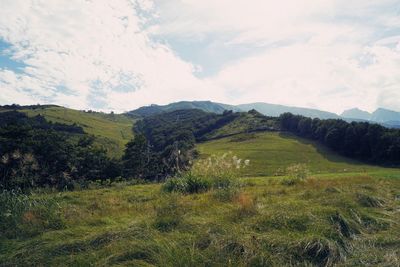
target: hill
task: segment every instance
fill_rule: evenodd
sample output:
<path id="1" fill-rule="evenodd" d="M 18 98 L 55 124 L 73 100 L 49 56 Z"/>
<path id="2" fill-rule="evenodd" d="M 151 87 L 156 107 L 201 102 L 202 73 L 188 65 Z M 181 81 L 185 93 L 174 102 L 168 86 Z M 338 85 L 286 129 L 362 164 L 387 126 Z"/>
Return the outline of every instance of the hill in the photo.
<path id="1" fill-rule="evenodd" d="M 332 113 L 315 109 L 304 108 L 264 103 L 255 103 L 236 105 L 231 105 L 207 101 L 180 101 L 182 102 L 177 102 L 166 105 L 153 105 L 142 107 L 127 113 L 132 116 L 137 116 L 141 117 L 178 110 L 187 109 L 199 109 L 207 112 L 211 112 L 219 114 L 226 110 L 231 110 L 235 112 L 245 111 L 244 112 L 254 109 L 267 116 L 276 117 L 286 112 L 288 112 L 299 115 L 315 118 L 325 119 L 334 118 L 340 118 L 337 114 Z"/>
<path id="2" fill-rule="evenodd" d="M 387 123 L 391 121 L 394 122 L 400 122 L 400 112 L 398 112 L 391 110 L 380 108 L 379 108 L 371 114 L 371 121 L 375 121 L 381 123 Z"/>
<path id="3" fill-rule="evenodd" d="M 135 120 L 123 114 L 108 114 L 96 112 L 86 112 L 53 105 L 45 105 L 43 106 L 22 106 L 14 107 L 8 106 L 1 109 L 3 111 L 15 109 L 26 114 L 31 117 L 38 115 L 42 115 L 47 120 L 51 122 L 61 123 L 69 125 L 75 124 L 83 128 L 86 133 L 96 136 L 96 143 L 107 150 L 110 156 L 120 157 L 122 155 L 125 144 L 133 138 L 132 128 Z"/>
<path id="4" fill-rule="evenodd" d="M 157 114 L 164 112 L 169 112 L 178 110 L 193 109 L 198 109 L 206 112 L 210 112 L 220 114 L 227 110 L 240 111 L 240 109 L 234 106 L 230 105 L 217 103 L 209 101 L 180 101 L 182 102 L 177 102 L 166 105 L 155 105 L 155 104 L 148 106 L 141 107 L 135 110 L 131 111 L 126 114 L 134 116 L 144 117 Z"/>
<path id="5" fill-rule="evenodd" d="M 301 163 L 306 164 L 312 173 L 334 173 L 361 172 L 375 170 L 379 170 L 380 168 L 358 162 L 338 155 L 324 146 L 308 140 L 290 134 L 275 132 L 264 132 L 266 133 L 245 134 L 202 143 L 197 146 L 201 156 L 206 157 L 213 154 L 222 154 L 230 152 L 243 159 L 249 159 L 251 163 L 251 167 L 244 170 L 243 174 L 247 176 L 261 176 L 282 175 L 286 167 L 292 164 Z"/>
<path id="6" fill-rule="evenodd" d="M 237 107 L 244 111 L 248 111 L 249 110 L 254 109 L 263 114 L 267 116 L 277 117 L 284 113 L 289 112 L 296 115 L 300 115 L 313 118 L 328 119 L 334 119 L 341 118 L 337 114 L 329 112 L 313 109 L 287 106 L 258 102 L 259 103 L 254 103 L 238 105 Z"/>
<path id="7" fill-rule="evenodd" d="M 357 108 L 352 108 L 354 109 L 345 110 L 341 115 L 341 117 L 350 119 L 365 120 L 367 121 L 371 119 L 371 113 L 361 110 Z"/>
<path id="8" fill-rule="evenodd" d="M 200 171 L 204 174 L 215 172 L 214 176 L 205 177 L 195 172 L 181 173 L 164 183 L 157 182 L 145 183 L 139 179 L 90 181 L 84 189 L 56 192 L 46 189 L 35 190 L 28 194 L 12 191 L 0 191 L 0 266 L 294 266 L 376 266 L 396 266 L 400 260 L 399 224 L 400 170 L 367 165 L 337 155 L 322 145 L 279 131 L 277 119 L 263 116 L 256 111 L 215 114 L 193 109 L 174 111 L 146 117 L 134 125 L 154 140 L 152 144 L 166 150 L 175 163 L 183 153 L 179 146 L 182 141 L 183 148 L 195 141 L 209 140 L 196 145 L 202 158 L 215 154 L 232 153 L 216 163 L 208 160 Z M 117 129 L 133 122 L 127 118 L 109 114 L 73 111 L 58 107 L 46 107 L 42 109 L 21 109 L 31 116 L 41 114 L 51 121 L 77 122 L 97 136 L 119 138 Z M 298 163 L 306 164 L 312 173 L 294 181 L 285 168 Z M 74 132 L 81 130 L 81 126 L 42 123 L 41 117 L 34 117 L 40 127 L 46 126 Z M 172 192 L 165 189 L 174 180 L 179 190 L 184 185 L 185 177 L 189 180 L 190 191 Z M 234 153 L 243 160 L 250 159 L 250 165 L 245 168 L 232 167 Z M 151 148 L 143 143 L 143 153 Z M 109 133 L 102 133 L 96 126 L 100 127 Z M 218 185 L 205 190 L 212 183 Z M 169 164 L 164 159 L 159 165 Z M 147 159 L 140 154 L 139 160 Z M 21 157 L 13 153 L 12 158 Z"/>
<path id="9" fill-rule="evenodd" d="M 366 112 L 356 108 L 347 110 L 340 115 L 347 120 L 362 121 L 369 121 L 373 123 L 378 123 L 386 127 L 391 128 L 400 128 L 400 112 L 398 112 L 391 110 L 379 108 L 372 113 Z"/>

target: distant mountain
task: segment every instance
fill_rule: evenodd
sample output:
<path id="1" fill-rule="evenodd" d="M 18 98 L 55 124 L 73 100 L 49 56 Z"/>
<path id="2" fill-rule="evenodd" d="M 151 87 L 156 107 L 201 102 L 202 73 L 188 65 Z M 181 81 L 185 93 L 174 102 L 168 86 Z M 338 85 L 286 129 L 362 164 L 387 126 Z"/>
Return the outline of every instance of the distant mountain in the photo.
<path id="1" fill-rule="evenodd" d="M 344 111 L 340 116 L 334 113 L 329 112 L 316 109 L 280 105 L 260 102 L 237 105 L 231 105 L 209 101 L 181 101 L 163 105 L 153 105 L 141 107 L 135 110 L 125 113 L 132 116 L 145 117 L 156 114 L 178 110 L 193 109 L 198 109 L 207 112 L 211 112 L 221 114 L 226 110 L 232 110 L 236 112 L 244 111 L 245 112 L 254 109 L 266 116 L 277 117 L 286 112 L 298 115 L 302 115 L 307 117 L 323 119 L 343 119 L 349 122 L 354 121 L 365 121 L 374 123 L 378 123 L 384 126 L 392 128 L 400 128 L 400 112 L 390 110 L 381 108 L 372 113 L 355 108 Z"/>
<path id="2" fill-rule="evenodd" d="M 223 104 L 209 101 L 179 101 L 181 102 L 176 102 L 165 105 L 157 105 L 153 104 L 149 106 L 145 106 L 129 112 L 126 114 L 133 115 L 137 115 L 143 117 L 158 114 L 164 112 L 168 112 L 177 110 L 192 109 L 197 109 L 202 110 L 207 112 L 211 112 L 219 114 L 223 113 L 226 110 L 241 111 L 240 109 L 232 105 Z"/>
<path id="3" fill-rule="evenodd" d="M 341 118 L 337 114 L 315 109 L 304 108 L 264 103 L 255 103 L 236 105 L 237 106 L 207 101 L 180 101 L 182 102 L 177 102 L 166 105 L 155 105 L 145 106 L 129 112 L 127 114 L 144 117 L 160 113 L 184 109 L 199 109 L 208 112 L 213 112 L 219 114 L 223 113 L 224 110 L 232 110 L 236 112 L 243 111 L 247 111 L 254 109 L 263 114 L 269 116 L 278 116 L 286 112 L 290 112 L 294 114 L 315 118 L 328 119 L 332 118 L 337 119 Z"/>
<path id="4" fill-rule="evenodd" d="M 371 119 L 371 116 L 372 114 L 366 111 L 361 110 L 357 108 L 352 108 L 354 109 L 349 109 L 344 111 L 341 115 L 344 118 L 348 119 L 365 120 L 367 121 Z"/>
<path id="5" fill-rule="evenodd" d="M 400 128 L 400 112 L 398 112 L 391 110 L 379 108 L 372 113 L 366 112 L 368 111 L 363 111 L 357 108 L 353 108 L 345 111 L 340 115 L 348 121 L 366 121 L 374 123 L 378 123 L 386 127 L 395 128 Z"/>
<path id="6" fill-rule="evenodd" d="M 320 110 L 307 108 L 295 107 L 281 105 L 273 104 L 258 102 L 259 103 L 254 103 L 238 105 L 237 107 L 245 111 L 249 110 L 254 109 L 265 115 L 275 117 L 287 112 L 298 115 L 302 115 L 307 117 L 325 119 L 337 119 L 341 118 L 337 114 Z"/>
<path id="7" fill-rule="evenodd" d="M 381 123 L 396 122 L 396 121 L 399 122 L 400 120 L 400 112 L 398 112 L 391 110 L 380 108 L 379 108 L 374 112 L 372 113 L 371 118 L 370 120 L 373 121 Z"/>

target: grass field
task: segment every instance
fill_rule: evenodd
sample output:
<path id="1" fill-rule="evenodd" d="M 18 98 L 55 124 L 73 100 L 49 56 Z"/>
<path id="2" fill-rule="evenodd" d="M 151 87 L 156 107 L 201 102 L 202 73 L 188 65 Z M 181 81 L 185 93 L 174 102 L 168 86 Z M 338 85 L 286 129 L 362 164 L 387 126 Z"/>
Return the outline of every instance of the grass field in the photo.
<path id="1" fill-rule="evenodd" d="M 306 164 L 312 173 L 344 173 L 353 172 L 390 171 L 390 169 L 365 164 L 338 155 L 327 148 L 316 143 L 308 140 L 296 137 L 290 134 L 274 132 L 266 132 L 262 133 L 245 134 L 211 141 L 199 144 L 197 147 L 203 158 L 213 154 L 221 154 L 231 152 L 241 158 L 250 160 L 251 166 L 243 171 L 243 175 L 248 176 L 263 176 L 282 175 L 286 167 L 291 164 L 296 163 Z"/>
<path id="2" fill-rule="evenodd" d="M 198 148 L 203 158 L 213 154 L 222 154 L 229 151 L 243 159 L 250 159 L 250 165 L 241 171 L 240 186 L 232 192 L 217 188 L 198 194 L 168 193 L 161 190 L 161 184 L 130 185 L 126 183 L 117 183 L 105 188 L 94 187 L 86 190 L 70 192 L 37 192 L 30 196 L 13 197 L 4 193 L 0 193 L 0 266 L 334 266 L 400 266 L 400 170 L 367 165 L 341 157 L 314 143 L 289 135 L 273 132 L 260 133 L 239 135 L 199 144 Z M 124 126 L 128 132 L 130 121 L 122 117 L 112 119 L 99 114 L 78 113 L 67 110 L 60 120 L 59 114 L 65 112 L 56 108 L 47 110 L 44 115 L 51 120 L 68 123 L 82 121 L 83 126 L 88 132 L 118 141 L 121 145 L 126 141 L 124 133 L 118 134 L 117 128 Z M 287 167 L 297 163 L 304 163 L 312 171 L 307 179 L 289 184 L 284 172 Z"/>
<path id="3" fill-rule="evenodd" d="M 133 138 L 132 125 L 133 127 L 134 120 L 124 115 L 117 114 L 90 113 L 61 107 L 45 107 L 47 108 L 26 109 L 21 111 L 25 113 L 29 116 L 34 116 L 40 114 L 44 116 L 49 121 L 67 124 L 72 124 L 74 123 L 82 127 L 86 133 L 96 136 L 96 143 L 101 146 L 107 149 L 109 155 L 118 157 L 122 155 L 125 144 Z"/>
<path id="4" fill-rule="evenodd" d="M 45 229 L 25 237 L 23 231 L 14 239 L 0 238 L 0 266 L 7 266 L 210 266 L 282 266 L 299 265 L 316 266 L 337 264 L 348 266 L 398 266 L 400 262 L 400 179 L 381 178 L 363 174 L 342 175 L 338 177 L 318 175 L 294 186 L 283 185 L 278 177 L 246 178 L 238 196 L 231 200 L 225 201 L 218 200 L 214 191 L 190 195 L 160 193 L 160 184 L 128 186 L 120 184 L 110 188 L 71 192 L 36 195 L 32 197 L 57 200 L 61 208 L 62 226 L 55 229 Z M 41 224 L 40 219 L 26 212 L 23 223 L 30 227 Z M 170 228 L 160 227 L 160 222 L 169 223 Z"/>

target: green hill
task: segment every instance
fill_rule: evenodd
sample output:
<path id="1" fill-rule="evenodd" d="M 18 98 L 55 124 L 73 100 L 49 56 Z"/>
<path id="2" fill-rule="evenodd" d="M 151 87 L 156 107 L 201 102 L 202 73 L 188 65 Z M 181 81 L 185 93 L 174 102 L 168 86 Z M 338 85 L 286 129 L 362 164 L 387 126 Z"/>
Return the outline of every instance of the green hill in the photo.
<path id="1" fill-rule="evenodd" d="M 86 133 L 96 136 L 96 143 L 107 150 L 109 155 L 117 157 L 121 156 L 126 143 L 133 138 L 132 126 L 133 126 L 135 120 L 125 115 L 119 114 L 109 114 L 97 112 L 88 112 L 76 110 L 58 106 L 41 106 L 37 107 L 22 107 L 17 110 L 25 113 L 29 116 L 33 116 L 40 115 L 44 116 L 46 120 L 70 125 L 71 124 L 75 124 L 82 127 Z"/>
<path id="2" fill-rule="evenodd" d="M 171 103 L 167 105 L 155 105 L 155 104 L 148 106 L 141 107 L 135 110 L 131 111 L 126 114 L 130 115 L 144 117 L 162 113 L 165 112 L 170 112 L 178 110 L 198 109 L 206 112 L 210 112 L 220 114 L 227 110 L 240 111 L 240 109 L 232 105 L 217 103 L 209 101 L 182 101 L 178 102 Z"/>
<path id="3" fill-rule="evenodd" d="M 250 159 L 250 166 L 242 170 L 242 175 L 209 190 L 195 193 L 168 193 L 160 183 L 136 184 L 134 180 L 103 183 L 91 182 L 88 189 L 58 192 L 38 190 L 26 195 L 4 191 L 0 192 L 0 266 L 336 266 L 397 266 L 400 260 L 399 224 L 400 174 L 399 169 L 388 169 L 367 165 L 339 156 L 326 148 L 313 142 L 280 132 L 257 132 L 262 125 L 277 130 L 273 119 L 258 116 L 255 112 L 220 115 L 205 113 L 199 110 L 185 111 L 180 110 L 158 117 L 148 117 L 135 126 L 152 126 L 162 136 L 168 136 L 172 128 L 193 129 L 195 136 L 213 138 L 230 136 L 197 144 L 202 157 L 231 151 L 242 159 Z M 132 137 L 131 128 L 134 121 L 122 115 L 85 112 L 56 107 L 26 108 L 21 110 L 31 116 L 41 114 L 49 121 L 81 125 L 86 132 L 96 135 L 99 143 L 102 139 L 111 152 L 120 153 L 121 146 Z M 286 167 L 295 163 L 305 163 L 314 174 L 293 184 L 287 184 L 287 177 L 278 177 Z M 203 180 L 190 176 L 193 188 L 202 184 Z"/>
<path id="4" fill-rule="evenodd" d="M 264 176 L 277 175 L 281 174 L 288 165 L 299 163 L 306 164 L 312 173 L 331 173 L 360 172 L 378 170 L 382 168 L 365 164 L 340 156 L 323 146 L 311 141 L 297 137 L 291 134 L 272 132 L 266 132 L 262 133 L 257 133 L 243 134 L 202 143 L 197 146 L 202 157 L 205 157 L 214 154 L 222 154 L 230 152 L 243 159 L 249 159 L 251 163 L 249 168 L 244 170 L 245 176 Z"/>

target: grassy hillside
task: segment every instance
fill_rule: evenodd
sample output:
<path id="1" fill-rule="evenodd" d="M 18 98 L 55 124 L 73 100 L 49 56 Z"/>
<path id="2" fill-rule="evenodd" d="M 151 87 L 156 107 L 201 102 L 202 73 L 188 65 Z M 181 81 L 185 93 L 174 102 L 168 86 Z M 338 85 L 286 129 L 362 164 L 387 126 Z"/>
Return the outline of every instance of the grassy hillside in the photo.
<path id="1" fill-rule="evenodd" d="M 62 210 L 59 219 L 48 217 L 42 218 L 29 210 L 24 213 L 24 220 L 16 239 L 0 238 L 0 266 L 7 266 L 168 266 L 320 266 L 338 263 L 345 266 L 398 266 L 400 259 L 400 215 L 398 211 L 400 203 L 400 179 L 384 179 L 380 174 L 375 177 L 362 174 L 335 177 L 318 176 L 293 186 L 282 185 L 279 178 L 247 178 L 239 196 L 231 200 L 219 200 L 215 191 L 191 195 L 174 195 L 161 193 L 159 184 L 130 186 L 118 185 L 110 188 L 32 196 L 37 202 L 58 201 Z"/>
<path id="2" fill-rule="evenodd" d="M 176 102 L 165 105 L 155 105 L 155 104 L 148 106 L 144 106 L 132 111 L 126 113 L 130 115 L 140 116 L 144 117 L 162 113 L 165 112 L 170 112 L 178 110 L 189 109 L 198 109 L 206 112 L 210 112 L 214 113 L 221 114 L 226 110 L 240 111 L 240 109 L 235 106 L 207 101 L 179 101 L 181 102 Z"/>
<path id="3" fill-rule="evenodd" d="M 24 112 L 29 116 L 34 116 L 40 114 L 44 116 L 49 121 L 67 124 L 76 124 L 82 127 L 86 133 L 91 134 L 96 136 L 96 143 L 105 148 L 111 156 L 121 156 L 125 145 L 133 137 L 132 128 L 134 120 L 124 115 L 118 114 L 109 114 L 90 112 L 86 112 L 60 107 L 44 107 L 46 108 L 24 109 L 18 111 Z"/>
<path id="4" fill-rule="evenodd" d="M 200 153 L 203 157 L 214 154 L 221 154 L 230 152 L 244 159 L 249 159 L 251 163 L 251 167 L 244 170 L 244 174 L 248 176 L 253 176 L 276 175 L 282 174 L 286 167 L 291 164 L 300 163 L 306 164 L 312 173 L 332 173 L 355 172 L 374 171 L 382 169 L 382 168 L 365 164 L 340 156 L 323 146 L 311 141 L 289 134 L 274 132 L 265 132 L 263 133 L 243 134 L 202 143 L 197 146 Z"/>
<path id="5" fill-rule="evenodd" d="M 240 112 L 234 120 L 206 134 L 204 138 L 210 139 L 214 139 L 232 135 L 243 133 L 255 132 L 256 131 L 274 130 L 278 129 L 278 127 L 276 119 L 269 118 L 265 117 L 260 114 L 248 112 Z"/>

